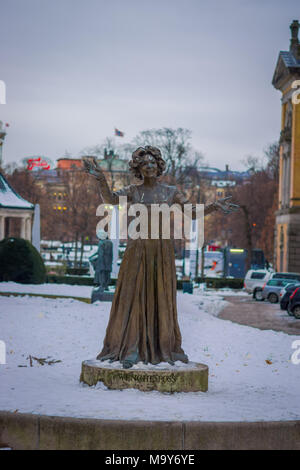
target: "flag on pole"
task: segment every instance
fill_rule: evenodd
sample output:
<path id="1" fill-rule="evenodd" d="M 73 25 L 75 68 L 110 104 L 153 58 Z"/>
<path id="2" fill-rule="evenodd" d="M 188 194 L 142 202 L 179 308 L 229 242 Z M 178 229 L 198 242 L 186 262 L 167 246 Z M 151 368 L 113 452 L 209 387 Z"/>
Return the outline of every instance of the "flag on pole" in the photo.
<path id="1" fill-rule="evenodd" d="M 122 132 L 116 128 L 115 129 L 115 136 L 124 137 L 124 132 Z"/>

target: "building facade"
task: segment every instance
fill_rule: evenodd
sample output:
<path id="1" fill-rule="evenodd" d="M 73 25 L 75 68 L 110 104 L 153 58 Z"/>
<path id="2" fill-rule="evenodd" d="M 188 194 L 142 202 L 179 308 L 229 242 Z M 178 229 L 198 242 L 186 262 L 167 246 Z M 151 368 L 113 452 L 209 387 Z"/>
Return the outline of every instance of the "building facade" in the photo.
<path id="1" fill-rule="evenodd" d="M 282 92 L 280 148 L 280 166 L 278 210 L 276 214 L 275 241 L 275 266 L 277 271 L 300 272 L 300 98 L 300 89 L 300 45 L 298 37 L 300 23 L 295 19 L 290 26 L 291 32 L 290 51 L 280 51 L 272 82 L 273 86 Z"/>

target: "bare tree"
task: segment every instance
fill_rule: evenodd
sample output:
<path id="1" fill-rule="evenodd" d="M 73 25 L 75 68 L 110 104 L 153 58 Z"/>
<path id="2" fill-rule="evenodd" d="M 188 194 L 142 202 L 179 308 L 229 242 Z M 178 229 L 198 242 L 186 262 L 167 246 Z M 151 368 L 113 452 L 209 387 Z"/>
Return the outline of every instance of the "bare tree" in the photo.
<path id="1" fill-rule="evenodd" d="M 191 159 L 193 152 L 190 144 L 191 134 L 191 130 L 180 128 L 175 129 L 169 128 L 162 128 L 156 129 L 145 130 L 141 132 L 135 137 L 134 142 L 136 146 L 142 146 L 149 145 L 159 147 L 166 162 L 166 174 L 175 182 L 182 178 L 182 174 L 189 161 L 192 165 L 193 161 Z"/>
<path id="2" fill-rule="evenodd" d="M 124 159 L 130 159 L 133 152 L 138 146 L 144 146 L 149 145 L 159 147 L 166 162 L 166 169 L 165 174 L 170 183 L 182 184 L 186 175 L 185 170 L 188 167 L 198 168 L 203 163 L 204 158 L 202 153 L 193 149 L 190 143 L 191 137 L 191 130 L 180 128 L 175 129 L 166 127 L 164 128 L 143 130 L 135 137 L 131 143 L 117 144 L 115 137 L 108 137 L 100 144 L 86 148 L 82 151 L 82 155 L 91 156 L 95 156 L 99 159 L 103 159 L 105 154 L 110 154 L 109 163 L 112 168 L 114 159 L 120 156 Z M 112 169 L 109 166 L 108 171 L 113 181 Z"/>
<path id="3" fill-rule="evenodd" d="M 96 215 L 96 209 L 100 202 L 99 193 L 97 186 L 97 182 L 91 179 L 87 181 L 85 174 L 82 170 L 75 170 L 64 171 L 61 176 L 64 189 L 66 193 L 66 197 L 64 202 L 66 209 L 62 214 L 61 228 L 63 231 L 62 236 L 70 240 L 75 241 L 75 267 L 81 267 L 85 242 L 87 238 L 91 240 L 95 239 L 96 227 L 98 221 Z M 78 263 L 78 248 L 79 242 L 81 246 Z"/>
<path id="4" fill-rule="evenodd" d="M 41 203 L 42 198 L 45 196 L 45 192 L 43 190 L 40 185 L 37 184 L 36 180 L 32 174 L 32 173 L 22 168 L 16 168 L 12 174 L 7 173 L 6 176 L 7 179 L 14 189 L 25 199 L 34 204 Z"/>
<path id="5" fill-rule="evenodd" d="M 267 159 L 267 163 L 266 167 L 267 171 L 271 174 L 269 175 L 278 182 L 279 178 L 279 173 L 280 151 L 280 146 L 279 142 L 274 142 L 268 146 L 264 151 L 265 158 Z"/>
<path id="6" fill-rule="evenodd" d="M 110 153 L 111 151 L 114 155 L 118 153 L 118 146 L 114 137 L 106 137 L 102 142 L 102 143 L 87 147 L 86 148 L 82 150 L 81 155 L 86 156 L 94 156 L 98 158 L 99 159 L 103 159 L 105 152 L 106 151 Z"/>
<path id="7" fill-rule="evenodd" d="M 94 145 L 86 148 L 82 150 L 81 155 L 84 156 L 91 156 L 95 157 L 99 160 L 105 160 L 106 166 L 102 168 L 106 173 L 108 184 L 113 191 L 117 182 L 122 182 L 122 184 L 129 184 L 129 170 L 127 173 L 116 168 L 115 167 L 116 159 L 117 161 L 120 157 L 124 160 L 131 158 L 131 155 L 134 150 L 132 144 L 117 144 L 115 137 L 106 137 L 101 144 Z"/>
<path id="8" fill-rule="evenodd" d="M 231 192 L 233 199 L 240 205 L 240 209 L 227 218 L 219 213 L 212 215 L 212 223 L 207 222 L 206 227 L 209 238 L 222 240 L 224 244 L 239 248 L 243 248 L 248 250 L 248 267 L 250 266 L 252 249 L 259 248 L 265 250 L 265 254 L 270 260 L 272 257 L 272 248 L 274 237 L 274 209 L 277 198 L 277 186 L 276 181 L 272 178 L 267 170 L 261 170 L 251 175 L 248 181 L 235 187 Z"/>
<path id="9" fill-rule="evenodd" d="M 264 166 L 263 163 L 263 158 L 257 157 L 259 156 L 248 155 L 243 159 L 242 158 L 241 162 L 246 168 L 252 174 L 262 170 Z"/>

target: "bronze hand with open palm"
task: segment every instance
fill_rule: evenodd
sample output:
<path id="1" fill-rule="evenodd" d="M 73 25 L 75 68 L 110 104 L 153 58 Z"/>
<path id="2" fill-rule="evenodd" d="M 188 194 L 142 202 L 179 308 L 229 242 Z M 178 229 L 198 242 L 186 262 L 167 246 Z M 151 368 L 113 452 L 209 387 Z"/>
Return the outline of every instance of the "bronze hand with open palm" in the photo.
<path id="1" fill-rule="evenodd" d="M 93 157 L 93 159 L 83 157 L 84 169 L 85 172 L 97 178 L 98 179 L 104 178 L 104 174 L 102 169 L 99 165 L 95 157 Z"/>
<path id="2" fill-rule="evenodd" d="M 216 209 L 220 209 L 224 212 L 222 213 L 228 214 L 235 211 L 239 209 L 239 205 L 234 204 L 228 201 L 233 197 L 231 196 L 226 196 L 228 197 L 218 199 L 218 200 L 214 202 L 214 207 L 215 205 Z"/>

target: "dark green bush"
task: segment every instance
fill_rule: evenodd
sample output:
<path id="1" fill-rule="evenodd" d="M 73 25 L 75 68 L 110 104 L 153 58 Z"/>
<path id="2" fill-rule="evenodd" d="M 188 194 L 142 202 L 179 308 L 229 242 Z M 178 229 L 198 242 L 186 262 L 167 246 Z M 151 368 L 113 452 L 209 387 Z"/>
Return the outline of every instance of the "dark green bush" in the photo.
<path id="1" fill-rule="evenodd" d="M 201 281 L 200 277 L 197 281 L 198 282 L 205 282 L 206 286 L 205 287 L 218 289 L 223 288 L 242 289 L 244 284 L 244 280 L 243 279 L 233 278 L 205 278 Z"/>
<path id="2" fill-rule="evenodd" d="M 27 284 L 40 284 L 45 282 L 46 276 L 46 269 L 42 258 L 39 253 L 29 241 L 18 238 L 5 238 L 0 243 L 0 281 L 12 281 Z"/>
<path id="3" fill-rule="evenodd" d="M 93 286 L 94 284 L 94 279 L 93 277 L 89 277 L 77 275 L 69 276 L 65 275 L 61 276 L 57 275 L 51 275 L 50 273 L 47 277 L 46 282 L 49 283 L 63 284 L 74 285 L 78 285 Z M 113 284 L 113 282 L 110 283 Z"/>
<path id="4" fill-rule="evenodd" d="M 205 282 L 207 288 L 212 288 L 217 289 L 224 288 L 241 289 L 243 288 L 244 280 L 242 279 L 220 278 L 205 278 L 201 279 L 200 277 L 195 279 L 196 284 L 197 283 L 201 283 Z M 183 283 L 187 281 L 179 280 L 177 280 L 177 289 L 182 291 L 183 287 Z"/>
<path id="5" fill-rule="evenodd" d="M 78 276 L 86 275 L 88 273 L 89 269 L 87 268 L 67 268 L 66 270 L 66 274 L 71 275 L 80 275 Z"/>
<path id="6" fill-rule="evenodd" d="M 243 279 L 217 278 L 206 278 L 202 279 L 200 278 L 195 279 L 196 283 L 205 282 L 207 286 L 205 287 L 218 289 L 219 288 L 225 288 L 242 289 L 244 283 Z M 93 286 L 94 282 L 94 277 L 81 276 L 77 275 L 69 276 L 63 275 L 65 276 L 51 275 L 49 274 L 47 277 L 46 282 L 51 283 L 63 284 L 74 285 L 80 285 Z M 182 290 L 184 281 L 180 280 L 177 280 L 177 289 Z M 116 279 L 111 279 L 110 285 L 116 285 Z"/>

